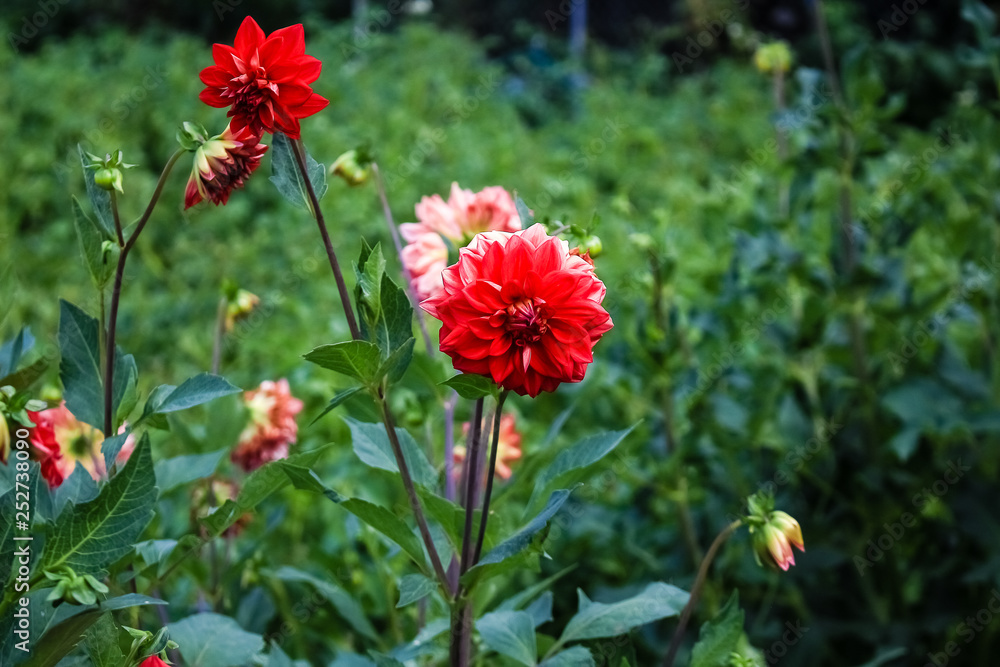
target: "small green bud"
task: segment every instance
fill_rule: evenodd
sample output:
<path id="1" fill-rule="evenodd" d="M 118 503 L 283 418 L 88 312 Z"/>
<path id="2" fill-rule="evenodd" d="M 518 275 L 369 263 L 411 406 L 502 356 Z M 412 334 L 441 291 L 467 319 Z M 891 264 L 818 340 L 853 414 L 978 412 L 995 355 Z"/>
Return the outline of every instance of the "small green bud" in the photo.
<path id="1" fill-rule="evenodd" d="M 365 149 L 355 149 L 344 153 L 330 166 L 330 174 L 338 176 L 351 186 L 359 186 L 365 184 L 371 176 L 371 157 Z"/>
<path id="2" fill-rule="evenodd" d="M 603 247 L 601 239 L 595 235 L 590 235 L 582 240 L 579 246 L 581 250 L 587 252 L 591 258 L 595 258 L 601 254 Z"/>

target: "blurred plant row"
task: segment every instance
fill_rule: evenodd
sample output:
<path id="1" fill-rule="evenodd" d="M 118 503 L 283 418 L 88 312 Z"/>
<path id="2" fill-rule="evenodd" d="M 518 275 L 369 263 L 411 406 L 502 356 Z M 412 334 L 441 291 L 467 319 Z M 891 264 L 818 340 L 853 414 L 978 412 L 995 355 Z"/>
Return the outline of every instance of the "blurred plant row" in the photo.
<path id="1" fill-rule="evenodd" d="M 525 589 L 551 576 L 553 629 L 577 613 L 577 588 L 606 603 L 638 594 L 645 582 L 665 580 L 687 590 L 706 547 L 764 480 L 803 525 L 810 550 L 781 578 L 755 568 L 740 536 L 718 557 L 697 621 L 734 617 L 728 591 L 739 588 L 747 637 L 734 634 L 734 650 L 791 665 L 908 664 L 957 640 L 967 658 L 984 665 L 1000 644 L 991 625 L 967 642 L 959 624 L 986 606 L 997 581 L 1000 527 L 994 511 L 1000 425 L 1000 221 L 998 215 L 997 31 L 993 15 L 979 3 L 968 3 L 964 12 L 979 44 L 953 55 L 865 36 L 843 5 L 833 5 L 830 28 L 839 77 L 777 51 L 724 60 L 700 74 L 680 75 L 669 55 L 592 52 L 585 85 L 570 71 L 527 57 L 499 66 L 467 39 L 419 24 L 359 43 L 347 28 L 308 24 L 311 51 L 326 65 L 315 89 L 332 103 L 308 128 L 311 153 L 332 156 L 364 143 L 380 161 L 396 220 L 413 221 L 412 207 L 425 193 L 445 194 L 456 173 L 467 188 L 502 184 L 563 223 L 595 226 L 604 248 L 597 261 L 615 324 L 585 382 L 525 404 L 512 399 L 525 455 L 497 493 L 519 508 L 531 500 L 533 475 L 582 434 L 640 424 L 553 521 L 540 571 L 504 585 L 505 590 Z M 284 376 L 303 403 L 294 455 L 333 441 L 316 466 L 327 484 L 350 496 L 361 490 L 390 507 L 407 502 L 397 485 L 367 468 L 349 450 L 350 426 L 330 415 L 311 425 L 331 396 L 330 378 L 301 362 L 301 351 L 348 334 L 314 229 L 260 177 L 223 208 L 183 210 L 180 180 L 169 185 L 163 208 L 136 249 L 121 317 L 121 344 L 144 360 L 140 392 L 209 369 L 221 285 L 229 280 L 261 297 L 253 313 L 235 323 L 220 359 L 226 376 L 241 388 Z M 204 46 L 187 38 L 145 39 L 112 33 L 47 45 L 31 57 L 0 53 L 7 84 L 0 95 L 8 158 L 1 162 L 0 224 L 4 340 L 27 322 L 38 340 L 32 355 L 55 360 L 59 297 L 90 306 L 87 269 L 65 256 L 77 244 L 67 189 L 80 188 L 77 141 L 96 154 L 129 146 L 128 188 L 147 199 L 180 117 L 209 124 L 209 110 L 180 94 L 205 63 Z M 350 652 L 385 651 L 415 636 L 423 613 L 416 604 L 398 610 L 395 580 L 406 559 L 337 506 L 285 491 L 268 500 L 212 560 L 188 560 L 171 576 L 170 609 L 221 609 L 251 633 L 279 638 L 286 654 L 321 665 Z M 247 412 L 232 396 L 170 419 L 171 433 L 152 438 L 157 458 L 206 454 L 240 438 Z M 375 193 L 333 182 L 323 205 L 333 232 L 390 244 Z M 392 409 L 423 444 L 440 441 L 438 369 L 429 364 L 394 391 Z M 588 644 L 600 664 L 653 665 L 665 651 L 673 625 L 662 621 L 619 639 Z M 163 490 L 149 534 L 171 541 L 190 532 L 191 487 Z M 925 68 L 952 86 L 933 100 L 898 85 L 900 68 Z M 60 396 L 54 363 L 34 393 L 55 403 Z M 376 421 L 371 404 L 350 398 L 350 414 Z M 336 581 L 334 588 L 317 587 L 314 576 Z M 497 523 L 519 526 L 516 512 Z"/>

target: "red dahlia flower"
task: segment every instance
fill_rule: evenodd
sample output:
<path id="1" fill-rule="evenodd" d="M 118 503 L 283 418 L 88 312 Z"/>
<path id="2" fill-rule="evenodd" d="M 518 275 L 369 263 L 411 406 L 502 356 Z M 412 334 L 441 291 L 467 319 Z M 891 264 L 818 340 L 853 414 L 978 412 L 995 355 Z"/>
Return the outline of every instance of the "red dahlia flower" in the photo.
<path id="1" fill-rule="evenodd" d="M 313 115 L 327 106 L 328 100 L 312 91 L 310 84 L 318 79 L 322 66 L 320 60 L 305 54 L 304 28 L 298 24 L 278 30 L 267 36 L 249 15 L 238 30 L 233 47 L 222 44 L 213 44 L 213 57 L 216 64 L 203 69 L 199 77 L 206 86 L 199 98 L 210 106 L 218 108 L 231 107 L 229 113 L 234 133 L 246 128 L 258 138 L 264 132 L 283 132 L 293 139 L 300 139 L 299 119 Z"/>
<path id="2" fill-rule="evenodd" d="M 145 659 L 138 667 L 169 667 L 169 665 L 157 655 L 153 655 Z"/>
<path id="3" fill-rule="evenodd" d="M 270 461 L 287 458 L 290 445 L 295 442 L 297 435 L 297 425 L 294 417 L 303 409 L 303 403 L 291 395 L 287 379 L 282 379 L 276 382 L 268 381 L 262 382 L 258 389 L 246 392 L 244 396 L 245 403 L 250 413 L 251 421 L 241 434 L 238 445 L 231 455 L 231 460 L 248 472 L 253 470 Z"/>
<path id="4" fill-rule="evenodd" d="M 579 256 L 571 255 L 566 241 L 547 235 L 542 225 L 517 232 L 487 232 L 479 234 L 468 247 L 460 250 L 458 262 L 443 272 L 443 290 L 420 305 L 441 322 L 440 349 L 451 357 L 456 370 L 488 376 L 503 388 L 534 397 L 542 391 L 553 391 L 560 383 L 582 381 L 588 364 L 593 361 L 592 347 L 613 325 L 609 314 L 600 305 L 605 295 L 605 286 L 595 275 L 593 266 Z"/>
<path id="5" fill-rule="evenodd" d="M 195 151 L 194 163 L 185 194 L 185 210 L 207 198 L 217 205 L 226 204 L 232 191 L 243 186 L 254 170 L 259 166 L 261 158 L 267 150 L 267 146 L 259 143 L 259 137 L 253 135 L 246 127 L 236 132 L 231 124 L 222 134 L 205 141 Z"/>

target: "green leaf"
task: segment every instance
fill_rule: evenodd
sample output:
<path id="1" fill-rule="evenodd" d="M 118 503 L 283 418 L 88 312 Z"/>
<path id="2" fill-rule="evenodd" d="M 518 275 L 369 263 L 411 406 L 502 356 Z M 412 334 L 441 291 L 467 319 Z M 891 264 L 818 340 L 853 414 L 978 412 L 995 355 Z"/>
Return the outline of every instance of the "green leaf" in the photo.
<path id="1" fill-rule="evenodd" d="M 54 490 L 53 499 L 53 513 L 58 516 L 67 503 L 77 505 L 91 501 L 98 496 L 99 492 L 97 484 L 89 473 L 78 461 L 72 473 Z"/>
<path id="2" fill-rule="evenodd" d="M 241 392 L 242 390 L 228 382 L 225 378 L 207 373 L 202 373 L 187 380 L 178 387 L 171 389 L 164 389 L 165 385 L 158 387 L 150 397 L 144 410 L 144 414 L 164 414 L 188 409 L 208 402 L 220 397 Z"/>
<path id="3" fill-rule="evenodd" d="M 317 462 L 321 455 L 331 445 L 327 445 L 317 449 L 293 455 L 283 460 L 268 463 L 254 471 L 246 478 L 235 501 L 227 500 L 211 514 L 200 521 L 214 536 L 219 535 L 238 520 L 245 513 L 251 511 L 266 498 L 290 484 L 290 479 L 283 466 L 291 465 L 309 468 Z"/>
<path id="4" fill-rule="evenodd" d="M 179 650 L 187 667 L 241 667 L 250 662 L 254 655 L 262 651 L 265 646 L 261 635 L 246 632 L 232 618 L 212 613 L 199 613 L 169 625 L 170 636 L 179 646 Z"/>
<path id="5" fill-rule="evenodd" d="M 399 584 L 399 600 L 396 607 L 401 608 L 419 600 L 434 592 L 437 588 L 437 583 L 433 580 L 421 574 L 409 574 L 402 577 Z"/>
<path id="6" fill-rule="evenodd" d="M 396 382 L 402 378 L 412 359 L 415 342 L 415 339 L 411 337 L 385 359 L 377 372 L 377 377 L 382 378 L 387 376 L 390 382 Z"/>
<path id="7" fill-rule="evenodd" d="M 355 269 L 358 281 L 355 292 L 361 324 L 361 331 L 363 338 L 376 344 L 387 367 L 380 372 L 379 380 L 387 373 L 391 382 L 397 381 L 404 373 L 412 356 L 412 331 L 413 309 L 405 290 L 395 284 L 385 272 L 386 263 L 379 243 L 372 249 L 362 239 L 362 249 Z M 409 344 L 409 350 L 404 348 Z"/>
<path id="8" fill-rule="evenodd" d="M 532 543 L 537 535 L 567 500 L 571 492 L 570 490 L 557 490 L 551 495 L 548 502 L 543 510 L 516 533 L 484 555 L 480 561 L 463 575 L 462 580 L 469 588 L 478 579 L 494 576 L 503 572 L 520 562 L 512 559 L 521 555 Z"/>
<path id="9" fill-rule="evenodd" d="M 477 629 L 487 647 L 530 667 L 537 664 L 537 647 L 533 619 L 530 614 L 523 611 L 499 611 L 486 614 L 475 623 Z"/>
<path id="10" fill-rule="evenodd" d="M 340 503 L 347 499 L 335 491 L 326 486 L 314 471 L 308 468 L 288 463 L 287 461 L 281 461 L 282 468 L 296 489 L 302 490 L 324 495 L 335 503 Z"/>
<path id="11" fill-rule="evenodd" d="M 137 594 L 128 594 L 100 602 L 96 605 L 76 608 L 68 613 L 72 614 L 47 630 L 40 638 L 33 639 L 31 656 L 26 663 L 26 667 L 54 667 L 58 662 L 78 645 L 85 632 L 103 615 L 108 612 L 133 607 L 167 604 L 164 601 Z"/>
<path id="12" fill-rule="evenodd" d="M 587 437 L 571 447 L 560 451 L 553 462 L 538 475 L 531 497 L 527 505 L 529 509 L 533 508 L 538 499 L 554 484 L 563 485 L 577 481 L 567 473 L 583 469 L 599 461 L 613 450 L 636 426 L 632 426 L 626 430 L 607 432 Z"/>
<path id="13" fill-rule="evenodd" d="M 362 320 L 372 326 L 379 321 L 382 310 L 381 296 L 382 278 L 385 273 L 386 262 L 379 243 L 372 248 L 367 247 L 367 243 L 363 238 L 361 255 L 355 269 L 357 281 L 355 294 L 358 307 Z M 365 336 L 370 340 L 374 337 Z"/>
<path id="14" fill-rule="evenodd" d="M 544 624 L 553 620 L 552 611 L 554 596 L 552 591 L 547 591 L 528 606 L 525 610 L 533 619 L 534 627 Z"/>
<path id="15" fill-rule="evenodd" d="M 305 359 L 324 368 L 349 376 L 368 386 L 372 386 L 378 382 L 377 374 L 382 360 L 379 348 L 371 342 L 357 340 L 319 346 L 305 355 Z"/>
<path id="16" fill-rule="evenodd" d="M 413 338 L 413 309 L 409 299 L 404 289 L 396 285 L 387 275 L 383 275 L 380 291 L 381 297 L 381 313 L 379 321 L 373 333 L 376 342 L 385 356 L 398 349 L 406 343 L 408 339 Z"/>
<path id="17" fill-rule="evenodd" d="M 87 195 L 105 235 L 109 238 L 114 238 L 116 234 L 109 192 L 97 186 L 95 182 L 95 171 L 87 167 L 88 161 L 82 147 L 78 145 L 78 150 L 83 168 Z"/>
<path id="18" fill-rule="evenodd" d="M 101 444 L 101 450 L 105 463 L 105 469 L 110 471 L 116 462 L 118 457 L 131 432 L 127 431 L 104 440 Z"/>
<path id="19" fill-rule="evenodd" d="M 383 534 L 402 548 L 414 561 L 421 568 L 425 567 L 426 560 L 422 543 L 409 526 L 400 518 L 385 508 L 358 498 L 352 498 L 341 503 L 341 505 L 365 523 Z"/>
<path id="20" fill-rule="evenodd" d="M 52 570 L 64 566 L 71 567 L 79 574 L 98 572 L 129 552 L 133 545 L 153 516 L 156 492 L 148 434 L 143 434 L 138 445 L 123 469 L 106 484 L 94 500 L 70 508 L 59 516 L 46 545 L 40 569 Z"/>
<path id="21" fill-rule="evenodd" d="M 283 566 L 274 572 L 274 576 L 282 581 L 305 583 L 311 585 L 333 605 L 339 615 L 345 620 L 359 633 L 373 640 L 377 640 L 378 636 L 375 630 L 367 618 L 362 607 L 346 592 L 338 586 L 325 580 L 308 573 L 289 566 Z"/>
<path id="22" fill-rule="evenodd" d="M 0 349 L 0 375 L 7 376 L 15 371 L 23 355 L 33 347 L 34 343 L 34 338 L 31 333 L 30 327 L 25 326 L 20 329 L 18 333 L 12 340 L 4 342 Z M 12 270 L 8 268 L 0 274 L 6 277 Z"/>
<path id="23" fill-rule="evenodd" d="M 534 224 L 534 216 L 529 208 L 520 196 L 515 195 L 515 204 L 521 223 L 521 229 L 527 229 Z"/>
<path id="24" fill-rule="evenodd" d="M 440 384 L 448 386 L 455 390 L 461 397 L 470 400 L 475 400 L 489 396 L 496 397 L 499 395 L 499 387 L 490 378 L 480 375 L 463 373 L 452 377 Z"/>
<path id="25" fill-rule="evenodd" d="M 339 392 L 334 396 L 326 407 L 310 424 L 310 426 L 316 423 L 320 419 L 362 389 L 361 387 L 352 387 Z"/>
<path id="26" fill-rule="evenodd" d="M 740 639 L 743 633 L 744 612 L 740 609 L 738 591 L 734 590 L 728 601 L 715 617 L 702 626 L 698 641 L 693 648 L 692 652 L 691 667 L 710 667 L 725 666 L 729 664 L 729 655 L 736 650 Z"/>
<path id="27" fill-rule="evenodd" d="M 108 234 L 84 212 L 77 198 L 72 198 L 75 228 L 85 262 L 96 287 L 100 290 L 106 287 L 114 272 L 117 263 L 120 250 L 114 238 Z M 111 250 L 105 255 L 105 241 L 111 241 Z"/>
<path id="28" fill-rule="evenodd" d="M 102 370 L 100 366 L 98 321 L 67 301 L 60 300 L 60 316 L 58 334 L 58 341 L 61 353 L 60 372 L 66 406 L 77 419 L 103 431 L 104 407 Z"/>
<path id="29" fill-rule="evenodd" d="M 311 211 L 312 207 L 303 177 L 297 163 L 290 139 L 283 133 L 277 132 L 272 135 L 270 150 L 272 165 L 272 174 L 270 180 L 287 200 L 297 206 Z M 313 188 L 317 201 L 321 200 L 327 191 L 326 172 L 324 165 L 317 162 L 305 149 L 303 144 L 302 149 L 305 153 L 306 170 Z"/>
<path id="30" fill-rule="evenodd" d="M 557 573 L 521 591 L 504 601 L 497 607 L 497 611 L 511 611 L 519 609 L 540 593 L 548 588 L 556 581 L 575 569 L 577 565 L 570 565 Z"/>
<path id="31" fill-rule="evenodd" d="M 591 602 L 582 591 L 578 591 L 579 601 L 579 610 L 568 622 L 559 640 L 560 644 L 584 640 L 622 635 L 634 628 L 657 620 L 678 614 L 688 602 L 689 594 L 676 587 L 662 582 L 650 583 L 639 595 L 611 604 Z"/>
<path id="32" fill-rule="evenodd" d="M 217 468 L 219 463 L 227 453 L 228 449 L 221 449 L 214 452 L 199 454 L 183 455 L 159 461 L 155 465 L 156 478 L 161 496 L 174 488 L 211 476 Z"/>
<path id="33" fill-rule="evenodd" d="M 121 426 L 137 403 L 138 397 L 137 385 L 138 381 L 138 372 L 134 356 L 130 354 L 125 354 L 122 349 L 116 346 L 116 353 L 113 383 L 112 404 L 115 408 L 113 424 L 116 430 Z"/>
<path id="34" fill-rule="evenodd" d="M 49 366 L 49 362 L 43 357 L 38 359 L 31 364 L 15 372 L 0 378 L 0 387 L 5 386 L 13 386 L 17 391 L 22 391 L 27 389 L 42 376 Z"/>
<path id="35" fill-rule="evenodd" d="M 587 648 L 579 646 L 575 646 L 559 653 L 542 662 L 539 667 L 595 667 L 595 662 L 591 653 Z"/>
<path id="36" fill-rule="evenodd" d="M 93 667 L 120 667 L 125 661 L 125 657 L 119 647 L 119 638 L 120 630 L 110 614 L 102 614 L 90 629 L 86 632 L 85 643 L 85 650 L 92 663 Z"/>
<path id="37" fill-rule="evenodd" d="M 351 431 L 354 450 L 358 457 L 369 466 L 398 473 L 398 468 L 392 447 L 382 424 L 361 422 L 348 417 L 344 419 Z M 399 439 L 405 461 L 415 482 L 431 488 L 437 483 L 438 473 L 428 460 L 423 450 L 405 429 L 397 427 L 396 432 Z"/>

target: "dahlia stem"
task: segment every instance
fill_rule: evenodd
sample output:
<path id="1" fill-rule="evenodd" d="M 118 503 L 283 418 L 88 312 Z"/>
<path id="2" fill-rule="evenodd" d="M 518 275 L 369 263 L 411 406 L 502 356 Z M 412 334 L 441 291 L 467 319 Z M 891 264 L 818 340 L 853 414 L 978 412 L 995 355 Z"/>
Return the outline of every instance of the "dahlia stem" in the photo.
<path id="1" fill-rule="evenodd" d="M 490 459 L 488 470 L 487 483 L 485 491 L 477 541 L 473 555 L 473 566 L 479 561 L 484 541 L 489 513 L 491 497 L 495 474 L 495 470 L 498 451 L 499 434 L 502 408 L 509 391 L 504 389 L 499 395 L 493 421 L 493 428 Z"/>
<path id="2" fill-rule="evenodd" d="M 425 343 L 428 356 L 433 357 L 435 352 L 432 340 L 429 334 L 423 312 L 419 305 L 419 301 L 412 285 L 412 275 L 405 263 L 402 255 L 403 249 L 397 226 L 394 220 L 388 200 L 383 178 L 377 164 L 373 162 L 372 168 L 385 219 L 391 235 L 401 266 L 406 290 L 414 310 Z"/>
<path id="3" fill-rule="evenodd" d="M 121 248 L 125 243 L 117 202 L 116 192 L 113 188 L 110 192 L 110 204 L 113 216 L 118 243 Z"/>
<path id="4" fill-rule="evenodd" d="M 478 475 L 481 434 L 480 436 L 483 411 L 483 404 L 484 400 L 481 398 L 476 401 L 473 419 L 471 425 L 467 449 L 468 453 L 464 468 L 465 484 L 464 491 L 465 519 L 461 559 L 461 574 L 465 573 L 471 566 L 473 545 L 472 540 L 474 515 L 479 481 Z"/>
<path id="5" fill-rule="evenodd" d="M 742 525 L 742 520 L 736 520 L 724 528 L 716 537 L 702 561 L 695 581 L 690 593 L 688 602 L 682 611 L 677 629 L 674 634 L 663 664 L 666 667 L 672 667 L 678 650 L 694 607 L 698 600 L 710 567 L 718 551 L 736 529 Z"/>
<path id="6" fill-rule="evenodd" d="M 126 261 L 129 254 L 147 223 L 161 195 L 167 179 L 176 162 L 186 151 L 180 148 L 168 160 L 163 169 L 147 207 L 128 239 L 123 245 L 118 259 L 111 299 L 106 343 L 104 401 L 104 437 L 110 437 L 114 434 L 113 391 L 116 329 L 118 312 Z M 119 228 L 121 223 L 116 223 Z M 114 201 L 114 193 L 111 200 Z"/>
<path id="7" fill-rule="evenodd" d="M 213 346 L 211 366 L 211 373 L 218 376 L 221 366 L 221 360 L 222 344 L 225 334 L 225 320 L 228 303 L 228 299 L 224 296 L 220 299 L 217 311 L 217 315 L 213 340 Z"/>
<path id="8" fill-rule="evenodd" d="M 304 150 L 301 140 L 290 140 L 299 170 L 302 176 L 315 218 L 322 237 L 331 268 L 334 274 L 342 304 L 353 340 L 360 340 L 361 336 L 351 303 L 350 297 L 321 209 L 310 179 L 308 175 Z"/>
<path id="9" fill-rule="evenodd" d="M 404 456 L 400 442 L 396 433 L 394 423 L 385 393 L 381 392 L 376 396 L 382 411 L 384 426 L 406 490 L 411 508 L 413 513 L 436 575 L 445 591 L 452 593 L 451 587 L 434 543 L 415 488 L 409 468 Z"/>

